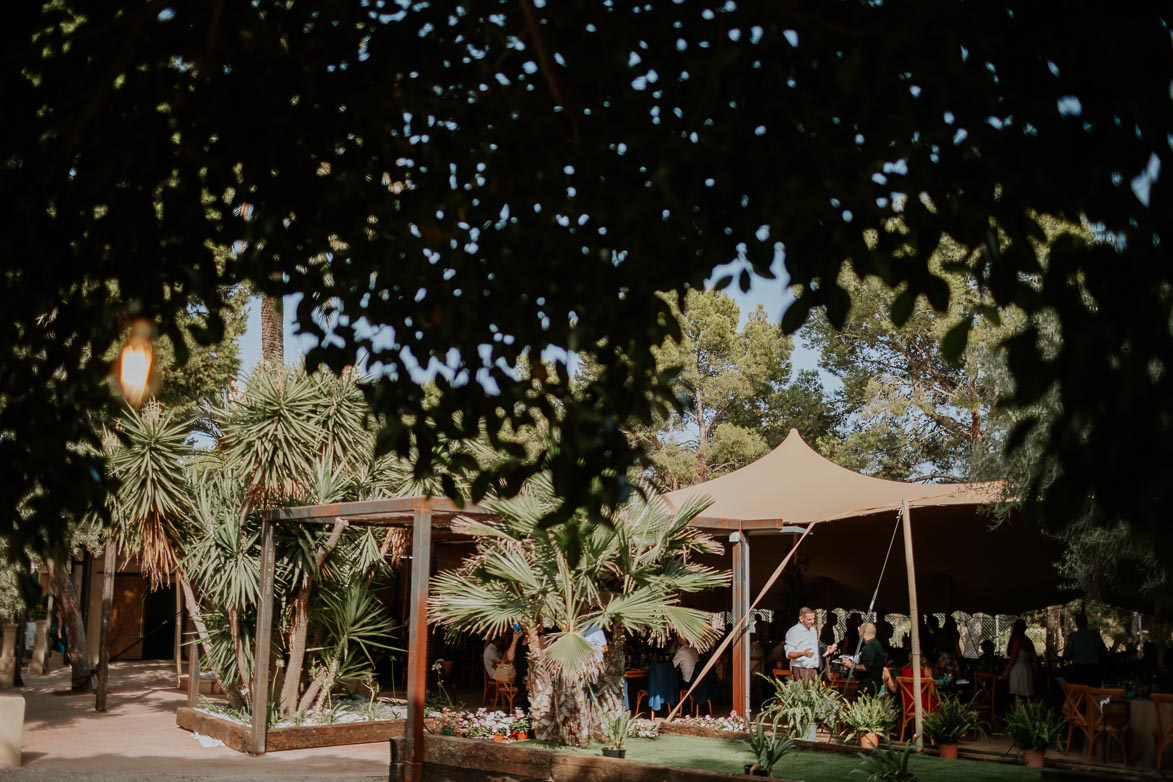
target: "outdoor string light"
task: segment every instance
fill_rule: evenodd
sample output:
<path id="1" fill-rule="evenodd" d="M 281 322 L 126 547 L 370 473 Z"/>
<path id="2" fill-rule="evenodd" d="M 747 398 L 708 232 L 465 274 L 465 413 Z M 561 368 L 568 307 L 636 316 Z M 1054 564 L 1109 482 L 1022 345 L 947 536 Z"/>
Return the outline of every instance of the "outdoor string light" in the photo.
<path id="1" fill-rule="evenodd" d="M 119 375 L 122 395 L 132 406 L 138 408 L 147 394 L 149 380 L 153 363 L 153 340 L 154 326 L 148 319 L 138 319 L 132 324 L 128 338 L 120 354 L 119 361 Z"/>

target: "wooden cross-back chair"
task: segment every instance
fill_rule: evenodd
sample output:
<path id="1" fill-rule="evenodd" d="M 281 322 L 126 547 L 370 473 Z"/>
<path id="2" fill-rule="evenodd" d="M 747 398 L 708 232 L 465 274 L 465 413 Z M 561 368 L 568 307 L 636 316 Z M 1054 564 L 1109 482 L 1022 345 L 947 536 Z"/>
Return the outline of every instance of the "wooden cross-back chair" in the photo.
<path id="1" fill-rule="evenodd" d="M 903 742 L 908 724 L 915 722 L 915 685 L 913 677 L 898 676 L 896 679 L 902 707 L 902 711 L 899 740 Z M 920 695 L 923 708 L 923 714 L 929 714 L 936 710 L 938 699 L 934 679 L 927 677 L 922 677 Z"/>
<path id="2" fill-rule="evenodd" d="M 997 729 L 997 688 L 998 678 L 997 674 L 990 672 L 975 672 L 973 676 L 974 689 L 973 706 L 978 713 L 986 718 L 991 729 Z"/>
<path id="3" fill-rule="evenodd" d="M 1162 756 L 1167 746 L 1173 746 L 1173 693 L 1152 693 L 1151 697 L 1156 711 L 1156 730 L 1154 734 L 1154 751 L 1155 767 L 1159 772 L 1162 767 Z"/>
<path id="4" fill-rule="evenodd" d="M 1073 737 L 1077 732 L 1083 734 L 1085 742 L 1090 743 L 1087 706 L 1087 686 L 1078 684 L 1064 682 L 1061 686 L 1064 694 L 1063 714 L 1067 724 L 1067 736 L 1064 751 L 1069 754 Z"/>
<path id="5" fill-rule="evenodd" d="M 1121 722 L 1106 718 L 1103 702 L 1123 701 L 1125 691 L 1121 688 L 1102 688 L 1086 687 L 1085 711 L 1087 724 L 1088 746 L 1088 761 L 1092 760 L 1095 744 L 1101 737 L 1105 742 L 1104 752 L 1105 756 L 1109 739 L 1115 739 L 1119 745 L 1126 765 L 1127 765 L 1126 735 L 1128 726 L 1127 721 Z"/>
<path id="6" fill-rule="evenodd" d="M 490 677 L 486 669 L 484 671 L 484 689 L 482 699 L 482 706 L 497 708 L 504 700 L 508 705 L 508 711 L 512 713 L 514 700 L 517 694 L 517 689 L 515 685 L 499 681 Z"/>

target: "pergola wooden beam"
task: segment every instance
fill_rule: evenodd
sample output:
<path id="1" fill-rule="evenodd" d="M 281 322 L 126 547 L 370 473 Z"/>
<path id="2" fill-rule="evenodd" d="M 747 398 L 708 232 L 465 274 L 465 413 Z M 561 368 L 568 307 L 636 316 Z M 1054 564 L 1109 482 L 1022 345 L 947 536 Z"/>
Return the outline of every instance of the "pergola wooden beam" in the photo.
<path id="1" fill-rule="evenodd" d="M 406 782 L 416 782 L 422 778 L 423 752 L 423 726 L 427 669 L 427 623 L 426 604 L 429 588 L 433 524 L 448 526 L 458 517 L 490 517 L 495 514 L 479 506 L 468 503 L 462 507 L 447 498 L 416 496 L 412 497 L 272 509 L 262 512 L 262 577 L 252 690 L 253 720 L 252 755 L 264 755 L 266 746 L 269 678 L 269 652 L 272 634 L 275 560 L 275 525 L 281 523 L 310 524 L 332 524 L 338 519 L 345 519 L 352 525 L 412 527 L 412 553 L 408 656 L 407 712 L 405 759 Z"/>

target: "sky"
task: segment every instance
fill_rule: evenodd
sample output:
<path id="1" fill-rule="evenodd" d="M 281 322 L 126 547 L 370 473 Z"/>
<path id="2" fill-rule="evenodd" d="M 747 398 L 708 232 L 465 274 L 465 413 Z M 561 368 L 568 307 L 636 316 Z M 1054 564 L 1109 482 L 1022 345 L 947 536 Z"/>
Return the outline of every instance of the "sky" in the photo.
<path id="1" fill-rule="evenodd" d="M 780 322 L 789 295 L 786 290 L 785 271 L 778 279 L 770 280 L 754 276 L 750 291 L 743 293 L 735 283 L 724 289 L 737 303 L 741 310 L 742 323 L 759 303 L 763 305 L 772 322 Z M 261 340 L 260 333 L 260 298 L 254 298 L 249 302 L 247 330 L 239 341 L 241 361 L 241 377 L 246 376 L 259 361 Z M 286 297 L 285 359 L 291 363 L 304 354 L 307 347 L 313 345 L 309 338 L 299 338 L 294 334 L 296 325 L 293 320 L 296 309 L 297 296 Z M 795 352 L 793 362 L 798 369 L 815 368 L 814 353 L 800 346 Z M 734 264 L 716 268 L 709 280 L 710 285 L 723 271 L 737 272 L 741 268 Z"/>

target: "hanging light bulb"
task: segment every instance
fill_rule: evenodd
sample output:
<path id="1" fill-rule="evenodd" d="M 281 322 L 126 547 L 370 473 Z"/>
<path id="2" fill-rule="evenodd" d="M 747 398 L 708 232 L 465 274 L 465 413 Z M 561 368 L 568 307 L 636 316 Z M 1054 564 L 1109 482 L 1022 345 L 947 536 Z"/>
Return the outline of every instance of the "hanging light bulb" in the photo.
<path id="1" fill-rule="evenodd" d="M 127 341 L 120 354 L 120 383 L 123 396 L 133 407 L 138 407 L 146 395 L 153 362 L 153 324 L 144 318 L 133 322 Z"/>

